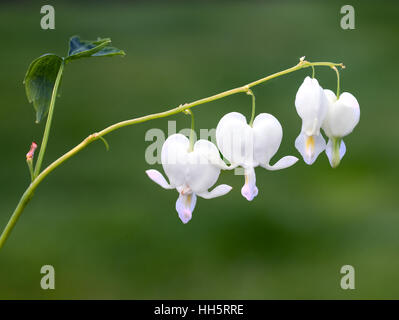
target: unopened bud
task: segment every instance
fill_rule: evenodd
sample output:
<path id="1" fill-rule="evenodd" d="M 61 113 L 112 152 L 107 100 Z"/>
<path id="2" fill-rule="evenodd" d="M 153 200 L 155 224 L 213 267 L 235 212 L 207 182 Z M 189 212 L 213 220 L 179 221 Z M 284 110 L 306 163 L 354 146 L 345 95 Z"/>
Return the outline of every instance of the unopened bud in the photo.
<path id="1" fill-rule="evenodd" d="M 37 147 L 37 144 L 34 142 L 32 142 L 29 152 L 26 154 L 26 158 L 28 161 L 33 159 L 35 151 Z"/>

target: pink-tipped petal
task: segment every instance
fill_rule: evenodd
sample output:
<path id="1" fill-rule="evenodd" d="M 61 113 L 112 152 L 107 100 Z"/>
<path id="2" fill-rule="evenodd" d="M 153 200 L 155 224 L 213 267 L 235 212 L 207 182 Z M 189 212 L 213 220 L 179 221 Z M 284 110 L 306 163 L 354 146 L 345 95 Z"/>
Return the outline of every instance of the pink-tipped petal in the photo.
<path id="1" fill-rule="evenodd" d="M 196 198 L 197 198 L 195 193 L 187 194 L 182 195 L 180 192 L 178 200 L 176 202 L 176 209 L 178 213 L 179 217 L 184 224 L 188 223 L 191 220 L 193 211 L 195 207 L 196 203 Z"/>
<path id="2" fill-rule="evenodd" d="M 255 173 L 253 168 L 248 168 L 250 169 L 245 169 L 245 183 L 241 190 L 241 194 L 249 201 L 252 201 L 258 194 L 258 189 L 256 186 L 256 178 Z"/>

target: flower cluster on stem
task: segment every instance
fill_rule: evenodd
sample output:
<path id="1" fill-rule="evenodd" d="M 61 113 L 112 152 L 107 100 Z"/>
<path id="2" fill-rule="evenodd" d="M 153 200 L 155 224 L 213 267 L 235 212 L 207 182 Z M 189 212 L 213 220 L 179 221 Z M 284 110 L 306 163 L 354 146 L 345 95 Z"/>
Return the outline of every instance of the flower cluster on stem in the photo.
<path id="1" fill-rule="evenodd" d="M 244 171 L 244 184 L 241 190 L 242 196 L 250 202 L 260 193 L 256 183 L 255 168 L 260 166 L 268 170 L 281 170 L 292 166 L 299 160 L 294 156 L 285 156 L 272 165 L 270 162 L 279 149 L 283 136 L 283 130 L 281 124 L 273 115 L 266 113 L 260 113 L 255 118 L 255 96 L 250 88 L 251 84 L 244 87 L 246 93 L 252 97 L 252 111 L 249 123 L 244 115 L 238 112 L 230 112 L 222 117 L 216 127 L 216 146 L 207 140 L 200 140 L 196 142 L 193 149 L 193 113 L 187 111 L 192 117 L 190 141 L 181 134 L 169 136 L 162 149 L 162 164 L 165 172 L 169 179 L 169 184 L 160 172 L 151 169 L 146 171 L 147 175 L 154 181 L 165 189 L 176 189 L 179 193 L 179 197 L 176 203 L 176 209 L 182 222 L 186 223 L 191 219 L 196 202 L 196 195 L 207 199 L 223 195 L 231 191 L 231 186 L 221 185 L 215 188 L 212 192 L 208 192 L 209 188 L 216 183 L 221 170 L 229 170 L 241 167 Z M 295 141 L 295 146 L 307 164 L 313 164 L 321 152 L 325 151 L 332 167 L 337 167 L 345 153 L 346 148 L 342 138 L 350 133 L 358 123 L 360 114 L 359 104 L 352 94 L 346 92 L 339 96 L 340 85 L 339 72 L 335 65 L 329 65 L 337 72 L 337 96 L 330 90 L 323 89 L 314 77 L 314 65 L 301 58 L 299 65 L 311 65 L 313 70 L 313 78 L 306 77 L 298 90 L 295 100 L 296 111 L 302 120 L 301 132 Z M 320 131 L 322 128 L 329 139 L 327 145 Z M 219 151 L 230 164 L 228 167 L 219 157 Z"/>
<path id="2" fill-rule="evenodd" d="M 33 168 L 33 148 L 27 158 L 32 180 L 20 199 L 0 237 L 0 248 L 3 246 L 38 186 L 56 168 L 97 140 L 102 140 L 108 149 L 104 136 L 120 128 L 160 118 L 171 116 L 181 112 L 189 113 L 192 117 L 192 128 L 194 124 L 191 108 L 239 93 L 246 93 L 252 97 L 252 112 L 249 124 L 244 116 L 237 112 L 228 113 L 219 122 L 217 129 L 217 146 L 206 140 L 200 140 L 194 143 L 193 136 L 189 138 L 178 134 L 169 137 L 162 149 L 162 165 L 169 182 L 157 171 L 151 169 L 146 172 L 150 178 L 164 188 L 178 190 L 179 196 L 175 206 L 181 220 L 186 224 L 191 218 L 196 202 L 197 196 L 207 199 L 222 196 L 231 190 L 230 186 L 222 184 L 210 190 L 217 180 L 221 170 L 230 170 L 240 165 L 244 170 L 244 185 L 240 193 L 248 200 L 252 200 L 258 193 L 254 168 L 260 166 L 268 170 L 278 170 L 292 166 L 298 159 L 293 156 L 285 156 L 273 165 L 269 163 L 276 153 L 282 140 L 282 128 L 278 120 L 270 114 L 260 113 L 255 118 L 255 97 L 251 88 L 278 77 L 309 67 L 313 69 L 317 66 L 325 66 L 333 68 L 343 67 L 342 63 L 324 62 L 309 62 L 302 57 L 295 66 L 275 73 L 247 84 L 161 112 L 119 122 L 89 136 L 73 148 L 41 170 L 41 166 L 48 140 L 57 92 L 65 62 L 92 56 L 103 56 L 124 55 L 123 50 L 108 46 L 111 39 L 102 39 L 92 42 L 81 42 L 78 37 L 73 37 L 67 58 L 61 58 L 51 54 L 45 55 L 35 60 L 32 64 L 50 60 L 53 66 L 59 63 L 59 67 L 52 92 L 45 132 L 35 168 Z M 342 138 L 349 134 L 358 123 L 360 114 L 358 102 L 350 93 L 344 93 L 336 96 L 328 90 L 322 90 L 315 79 L 305 79 L 306 85 L 298 91 L 296 105 L 298 113 L 303 121 L 301 133 L 295 144 L 307 163 L 313 163 L 321 151 L 325 150 L 332 166 L 336 167 L 344 155 L 346 148 Z M 320 128 L 324 130 L 329 139 L 328 143 L 321 141 Z M 229 166 L 220 157 L 219 150 L 230 162 Z M 30 68 L 27 74 L 36 70 L 43 71 L 41 68 Z M 234 139 L 236 128 L 240 135 L 239 139 Z M 226 141 L 229 136 L 233 138 L 233 145 Z M 28 99 L 37 97 L 34 92 Z M 41 116 L 45 110 L 40 106 Z M 30 90 L 35 90 L 36 86 L 31 86 Z M 171 153 L 175 157 L 168 158 Z M 79 50 L 83 45 L 84 51 Z"/>

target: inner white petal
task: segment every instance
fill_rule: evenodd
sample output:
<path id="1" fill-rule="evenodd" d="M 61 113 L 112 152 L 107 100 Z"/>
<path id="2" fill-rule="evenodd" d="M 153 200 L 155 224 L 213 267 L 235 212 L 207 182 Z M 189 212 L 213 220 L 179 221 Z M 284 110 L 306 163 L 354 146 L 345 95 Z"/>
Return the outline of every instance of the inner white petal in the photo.
<path id="1" fill-rule="evenodd" d="M 333 159 L 333 144 L 332 139 L 329 139 L 329 140 L 326 147 L 326 154 L 332 167 L 335 167 Z M 343 140 L 342 139 L 340 144 L 339 151 L 339 160 L 341 160 L 345 154 L 346 152 L 346 146 Z"/>
<path id="2" fill-rule="evenodd" d="M 258 193 L 258 189 L 256 186 L 256 178 L 254 168 L 247 168 L 244 175 L 245 179 L 245 183 L 241 190 L 242 195 L 249 201 L 251 201 L 256 197 Z"/>
<path id="3" fill-rule="evenodd" d="M 195 193 L 184 193 L 183 195 L 182 191 L 180 194 L 179 192 L 179 197 L 176 202 L 176 208 L 179 217 L 184 224 L 188 223 L 191 220 L 193 211 L 195 207 L 197 198 Z"/>
<path id="4" fill-rule="evenodd" d="M 320 153 L 325 150 L 326 144 L 324 139 L 321 134 L 317 135 L 308 136 L 303 132 L 301 132 L 295 141 L 295 146 L 302 156 L 305 162 L 310 165 L 315 161 Z"/>

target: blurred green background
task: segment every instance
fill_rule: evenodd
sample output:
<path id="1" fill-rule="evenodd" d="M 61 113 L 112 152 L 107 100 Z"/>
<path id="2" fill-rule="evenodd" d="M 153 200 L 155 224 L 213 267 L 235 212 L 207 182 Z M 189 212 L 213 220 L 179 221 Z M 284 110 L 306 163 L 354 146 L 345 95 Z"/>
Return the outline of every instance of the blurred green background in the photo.
<path id="1" fill-rule="evenodd" d="M 229 172 L 222 173 L 218 182 L 232 185 L 234 189 L 226 196 L 210 200 L 199 199 L 191 223 L 182 225 L 175 210 L 176 192 L 163 190 L 147 178 L 144 171 L 150 167 L 143 156 L 149 143 L 144 140 L 146 131 L 152 128 L 167 130 L 167 120 L 176 120 L 178 129 L 189 127 L 189 117 L 182 115 L 157 120 L 123 129 L 108 136 L 111 149 L 107 153 L 101 142 L 96 142 L 52 173 L 39 188 L 0 254 L 0 299 L 116 298 L 121 299 L 189 298 L 258 299 L 308 299 L 399 298 L 398 125 L 398 55 L 399 7 L 396 1 L 352 1 L 356 14 L 356 30 L 342 30 L 340 25 L 342 1 L 201 2 L 50 2 L 55 7 L 56 29 L 44 31 L 40 27 L 42 1 L 2 4 L 0 12 L 1 48 L 0 101 L 0 228 L 4 226 L 29 180 L 24 157 L 32 140 L 40 142 L 44 124 L 35 125 L 33 107 L 27 102 L 22 81 L 29 62 L 44 53 L 66 54 L 69 37 L 78 33 L 85 40 L 111 36 L 114 45 L 126 51 L 127 57 L 83 59 L 67 65 L 56 109 L 45 163 L 52 161 L 90 134 L 118 121 L 160 111 L 244 84 L 293 65 L 304 55 L 310 60 L 344 62 L 347 68 L 341 72 L 342 91 L 349 91 L 357 97 L 361 107 L 361 120 L 354 132 L 345 139 L 347 153 L 338 169 L 331 169 L 324 153 L 311 168 L 301 161 L 288 170 L 273 172 L 256 169 L 259 196 L 249 203 L 239 194 L 244 179 Z M 273 162 L 286 154 L 299 155 L 293 145 L 301 124 L 294 107 L 295 94 L 304 77 L 312 72 L 308 69 L 291 74 L 255 88 L 258 112 L 270 112 L 279 119 L 284 129 L 283 143 Z M 250 99 L 243 94 L 230 97 L 194 109 L 197 128 L 215 128 L 222 115 L 233 110 L 250 115 Z M 54 265 L 56 273 L 56 290 L 46 292 L 40 288 L 40 267 L 46 264 Z M 345 291 L 340 288 L 340 267 L 346 264 L 354 265 L 356 272 L 356 289 Z M 315 73 L 322 86 L 336 91 L 335 73 L 327 68 L 318 68 Z"/>

